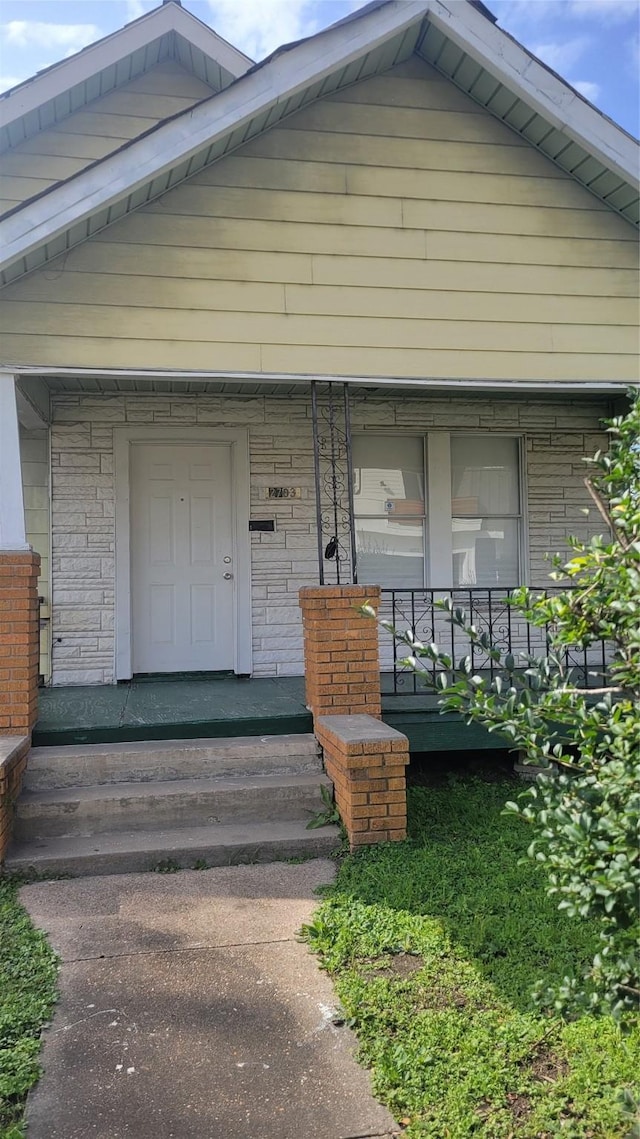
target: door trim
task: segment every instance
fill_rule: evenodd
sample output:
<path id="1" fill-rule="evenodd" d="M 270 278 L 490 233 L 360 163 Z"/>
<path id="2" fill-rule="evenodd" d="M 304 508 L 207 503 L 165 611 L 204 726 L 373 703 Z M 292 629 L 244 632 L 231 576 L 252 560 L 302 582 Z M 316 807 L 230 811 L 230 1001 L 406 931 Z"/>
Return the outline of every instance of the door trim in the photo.
<path id="1" fill-rule="evenodd" d="M 131 446 L 137 442 L 198 443 L 225 444 L 230 446 L 232 499 L 231 505 L 234 552 L 234 670 L 236 674 L 252 674 L 251 587 L 251 549 L 249 533 L 250 493 L 249 468 L 249 441 L 247 429 L 237 428 L 132 426 L 114 428 L 115 510 L 115 680 L 132 679 L 131 548 L 130 487 Z"/>

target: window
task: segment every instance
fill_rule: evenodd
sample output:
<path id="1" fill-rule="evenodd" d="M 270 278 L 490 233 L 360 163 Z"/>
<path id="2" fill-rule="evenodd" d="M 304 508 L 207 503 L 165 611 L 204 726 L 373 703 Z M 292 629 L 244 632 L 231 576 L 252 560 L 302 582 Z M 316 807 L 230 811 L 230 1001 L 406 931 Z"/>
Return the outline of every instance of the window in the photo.
<path id="1" fill-rule="evenodd" d="M 497 436 L 452 436 L 451 441 L 451 493 L 453 584 L 463 586 L 513 586 L 519 582 L 520 517 L 519 447 L 517 438 Z"/>
<path id="2" fill-rule="evenodd" d="M 354 494 L 355 521 L 359 580 L 365 582 L 383 582 L 390 587 L 407 588 L 424 581 L 425 545 L 425 482 L 424 439 L 419 437 L 369 435 L 353 437 Z"/>
<path id="3" fill-rule="evenodd" d="M 520 477 L 520 443 L 516 437 L 499 435 L 462 435 L 431 432 L 424 436 L 366 434 L 353 437 L 354 507 L 359 581 L 394 588 L 418 588 L 422 586 L 513 586 L 521 581 L 522 519 Z"/>

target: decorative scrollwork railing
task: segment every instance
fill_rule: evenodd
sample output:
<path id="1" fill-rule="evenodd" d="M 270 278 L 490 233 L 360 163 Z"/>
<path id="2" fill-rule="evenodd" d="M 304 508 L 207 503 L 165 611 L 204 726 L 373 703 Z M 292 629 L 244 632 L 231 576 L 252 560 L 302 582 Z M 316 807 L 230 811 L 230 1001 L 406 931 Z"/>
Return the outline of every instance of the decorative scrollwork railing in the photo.
<path id="1" fill-rule="evenodd" d="M 382 589 L 380 616 L 400 632 L 410 631 L 422 643 L 435 643 L 450 655 L 456 664 L 464 657 L 470 657 L 473 671 L 493 678 L 501 668 L 481 646 L 469 639 L 465 632 L 449 620 L 448 613 L 437 604 L 450 598 L 455 607 L 464 610 L 470 623 L 481 633 L 487 633 L 491 643 L 505 653 L 511 653 L 517 659 L 522 653 L 522 668 L 526 667 L 525 657 L 544 655 L 552 628 L 532 626 L 509 602 L 514 590 L 507 588 L 462 587 L 441 589 Z M 425 695 L 425 686 L 421 678 L 402 661 L 410 654 L 406 644 L 396 642 L 391 633 L 381 628 L 380 643 L 383 690 L 387 696 Z M 607 663 L 612 658 L 612 647 L 606 642 L 600 641 L 586 647 L 576 646 L 564 649 L 562 664 L 577 674 L 583 687 L 597 688 L 606 683 Z M 427 684 L 434 684 L 440 667 L 424 660 Z"/>

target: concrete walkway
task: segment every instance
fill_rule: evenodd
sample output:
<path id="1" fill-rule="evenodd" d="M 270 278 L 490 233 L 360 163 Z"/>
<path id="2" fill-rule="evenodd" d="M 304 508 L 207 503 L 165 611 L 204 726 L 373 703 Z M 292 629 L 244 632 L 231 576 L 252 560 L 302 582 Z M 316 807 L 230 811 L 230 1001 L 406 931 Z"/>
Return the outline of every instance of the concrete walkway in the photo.
<path id="1" fill-rule="evenodd" d="M 331 984 L 295 933 L 316 907 L 315 887 L 332 880 L 333 864 L 319 859 L 299 865 L 277 863 L 175 873 L 114 876 L 45 882 L 24 887 L 20 895 L 36 924 L 46 930 L 63 960 L 60 978 L 61 998 L 51 1027 L 46 1031 L 43 1054 L 44 1076 L 28 1100 L 28 1139 L 356 1139 L 387 1137 L 399 1132 L 390 1115 L 371 1097 L 368 1074 L 353 1061 L 354 1038 L 348 1029 L 332 1024 L 335 999 Z"/>

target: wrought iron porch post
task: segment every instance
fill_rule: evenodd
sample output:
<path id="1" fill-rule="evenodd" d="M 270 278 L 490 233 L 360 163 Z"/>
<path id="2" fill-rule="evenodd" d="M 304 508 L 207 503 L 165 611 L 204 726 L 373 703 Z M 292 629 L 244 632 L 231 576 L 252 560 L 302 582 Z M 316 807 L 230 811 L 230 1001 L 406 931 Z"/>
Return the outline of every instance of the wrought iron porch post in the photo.
<path id="1" fill-rule="evenodd" d="M 331 382 L 312 381 L 311 388 L 318 564 L 319 584 L 325 585 L 329 575 L 335 584 L 357 584 L 355 527 L 354 522 L 354 495 L 349 387 Z M 337 390 L 340 385 L 343 389 L 341 401 Z M 335 566 L 333 574 L 329 574 L 329 566 Z"/>

